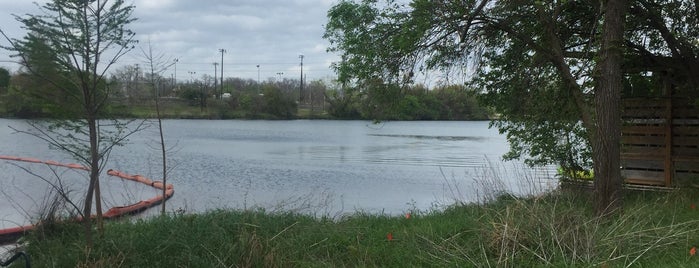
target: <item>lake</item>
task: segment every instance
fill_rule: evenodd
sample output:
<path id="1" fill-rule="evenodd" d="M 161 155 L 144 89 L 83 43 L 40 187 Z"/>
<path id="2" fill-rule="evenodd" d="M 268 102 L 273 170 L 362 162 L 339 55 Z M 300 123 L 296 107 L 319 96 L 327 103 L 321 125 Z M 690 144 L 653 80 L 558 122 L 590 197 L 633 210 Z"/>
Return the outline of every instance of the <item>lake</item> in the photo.
<path id="1" fill-rule="evenodd" d="M 440 209 L 455 202 L 477 202 L 485 200 L 493 192 L 504 190 L 517 194 L 536 194 L 556 186 L 552 167 L 531 169 L 518 162 L 501 162 L 501 156 L 509 149 L 504 136 L 488 126 L 488 122 L 387 122 L 376 124 L 366 121 L 303 120 L 289 121 L 199 120 L 164 120 L 164 125 L 170 165 L 169 182 L 174 185 L 175 195 L 168 203 L 169 211 L 199 212 L 219 208 L 263 208 L 270 211 L 289 210 L 321 216 L 335 217 L 357 211 L 395 215 L 414 210 Z M 79 201 L 87 180 L 85 172 L 57 168 L 51 169 L 43 165 L 0 161 L 0 185 L 3 197 L 0 201 L 0 228 L 15 226 L 34 216 L 45 201 L 48 186 L 38 176 L 55 182 L 57 176 Z M 160 162 L 156 127 L 132 135 L 127 146 L 114 148 L 105 169 L 115 169 L 160 180 Z M 8 126 L 23 129 L 28 128 L 27 121 L 0 119 L 0 154 L 36 158 L 70 163 L 75 161 L 58 151 L 49 149 L 46 143 L 30 136 L 14 133 Z M 102 182 L 106 207 L 125 204 L 152 197 L 159 194 L 150 188 L 104 176 Z"/>

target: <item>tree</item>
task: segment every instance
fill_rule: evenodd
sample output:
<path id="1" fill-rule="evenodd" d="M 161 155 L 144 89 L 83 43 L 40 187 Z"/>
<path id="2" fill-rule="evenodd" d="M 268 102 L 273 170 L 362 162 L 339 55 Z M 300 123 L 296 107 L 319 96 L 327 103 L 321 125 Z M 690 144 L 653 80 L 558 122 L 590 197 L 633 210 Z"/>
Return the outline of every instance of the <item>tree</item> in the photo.
<path id="1" fill-rule="evenodd" d="M 604 12 L 604 20 L 602 34 L 602 45 L 599 53 L 600 57 L 598 78 L 595 87 L 595 120 L 597 124 L 593 141 L 593 155 L 595 176 L 599 179 L 594 180 L 595 198 L 595 210 L 600 214 L 605 214 L 621 207 L 622 181 L 620 168 L 621 164 L 620 158 L 621 116 L 621 93 L 623 85 L 622 81 L 623 77 L 621 65 L 623 61 L 624 39 L 624 33 L 623 29 L 627 7 L 626 0 L 608 0 L 603 2 Z"/>
<path id="2" fill-rule="evenodd" d="M 9 85 L 11 76 L 9 70 L 8 70 L 5 68 L 0 67 L 0 94 L 5 93 Z"/>
<path id="3" fill-rule="evenodd" d="M 21 62 L 26 66 L 34 66 L 33 71 L 23 67 L 11 80 L 12 87 L 7 97 L 11 100 L 8 111 L 15 116 L 22 118 L 42 117 L 65 118 L 75 117 L 78 112 L 74 107 L 78 106 L 76 101 L 72 96 L 77 94 L 77 89 L 71 87 L 71 82 L 66 77 L 65 71 L 54 60 L 57 56 L 46 40 L 41 38 L 35 33 L 31 33 L 26 37 L 25 52 Z M 59 90 L 64 87 L 69 90 Z"/>
<path id="4" fill-rule="evenodd" d="M 331 43 L 330 50 L 343 53 L 343 61 L 335 66 L 339 77 L 348 83 L 380 79 L 389 83 L 400 83 L 417 71 L 472 67 L 476 70 L 470 83 L 472 87 L 482 89 L 481 100 L 501 115 L 501 119 L 492 123 L 508 136 L 512 148 L 507 156 L 513 158 L 526 157 L 529 163 L 553 163 L 572 168 L 586 168 L 592 163 L 596 175 L 595 192 L 596 213 L 605 214 L 620 205 L 619 140 L 619 94 L 623 79 L 633 72 L 662 71 L 672 70 L 678 83 L 696 89 L 699 46 L 693 39 L 699 31 L 697 2 L 685 0 L 664 1 L 638 0 L 627 3 L 610 0 L 602 3 L 579 1 L 494 1 L 490 0 L 448 1 L 413 0 L 406 5 L 396 1 L 367 1 L 341 1 L 329 10 L 325 36 Z M 625 17 L 626 9 L 635 16 Z"/>
<path id="5" fill-rule="evenodd" d="M 114 97 L 125 97 L 129 104 L 133 104 L 145 100 L 150 95 L 141 88 L 138 80 L 142 78 L 140 74 L 140 68 L 136 65 L 127 65 L 116 69 L 112 73 L 112 78 L 111 80 L 117 84 L 117 91 L 112 93 Z"/>
<path id="6" fill-rule="evenodd" d="M 10 44 L 9 50 L 16 52 L 24 67 L 33 74 L 41 77 L 69 96 L 71 100 L 80 110 L 79 119 L 63 120 L 46 127 L 35 125 L 35 135 L 47 141 L 52 145 L 70 153 L 75 158 L 85 163 L 89 170 L 89 179 L 83 209 L 83 219 L 87 243 L 92 246 L 92 206 L 95 199 L 98 224 L 101 231 L 101 200 L 99 188 L 99 178 L 102 167 L 111 149 L 124 141 L 128 135 L 125 130 L 128 124 L 120 121 L 100 121 L 99 119 L 106 116 L 105 109 L 110 91 L 106 85 L 105 76 L 108 69 L 122 56 L 132 49 L 135 42 L 133 32 L 125 27 L 136 19 L 131 18 L 134 6 L 125 4 L 124 0 L 53 0 L 39 7 L 41 12 L 37 15 L 14 16 L 29 33 L 24 39 L 13 39 L 1 32 Z M 27 57 L 34 45 L 33 39 L 42 40 L 50 51 L 48 61 L 58 65 L 60 79 L 68 81 L 68 86 L 40 72 L 41 66 L 35 64 Z M 56 129 L 67 130 L 62 133 Z"/>
<path id="7" fill-rule="evenodd" d="M 297 109 L 297 106 L 295 102 L 295 99 L 291 98 L 289 94 L 285 94 L 281 89 L 271 84 L 266 84 L 263 88 L 264 111 L 278 118 L 288 119 L 292 119 Z"/>
<path id="8" fill-rule="evenodd" d="M 159 141 L 162 164 L 162 192 L 161 215 L 165 215 L 167 197 L 166 193 L 167 189 L 167 158 L 166 154 L 167 150 L 164 137 L 160 109 L 160 94 L 162 78 L 161 74 L 174 64 L 174 62 L 168 58 L 166 58 L 164 54 L 154 54 L 150 42 L 148 42 L 148 48 L 146 49 L 141 48 L 142 55 L 147 66 L 148 76 L 148 84 L 151 86 L 156 109 L 156 116 L 158 124 Z"/>

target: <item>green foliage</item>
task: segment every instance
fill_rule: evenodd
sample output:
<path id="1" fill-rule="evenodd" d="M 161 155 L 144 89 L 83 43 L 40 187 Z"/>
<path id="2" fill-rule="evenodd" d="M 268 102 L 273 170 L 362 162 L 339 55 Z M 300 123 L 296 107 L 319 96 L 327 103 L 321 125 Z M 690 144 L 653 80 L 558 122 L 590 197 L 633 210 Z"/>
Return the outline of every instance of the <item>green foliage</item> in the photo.
<path id="1" fill-rule="evenodd" d="M 8 103 L 7 112 L 12 116 L 23 118 L 43 117 L 66 118 L 75 118 L 80 116 L 80 108 L 81 106 L 78 88 L 71 82 L 69 73 L 57 63 L 57 55 L 55 50 L 51 49 L 47 41 L 30 33 L 26 38 L 22 54 L 26 65 L 34 67 L 30 70 L 21 71 L 9 80 L 12 88 L 8 93 L 8 98 L 13 99 L 12 103 Z"/>
<path id="2" fill-rule="evenodd" d="M 275 116 L 282 119 L 289 119 L 293 118 L 296 112 L 297 106 L 295 100 L 288 95 L 283 93 L 279 88 L 271 85 L 266 85 L 263 89 L 264 94 L 263 98 L 264 102 L 264 112 Z"/>
<path id="3" fill-rule="evenodd" d="M 463 120 L 486 119 L 490 117 L 492 113 L 477 101 L 477 92 L 465 86 L 452 85 L 438 88 L 430 92 L 434 94 L 437 102 L 439 102 L 440 119 Z"/>
<path id="4" fill-rule="evenodd" d="M 200 98 L 204 97 L 202 91 L 194 87 L 187 87 L 178 92 L 178 97 L 180 98 L 187 101 L 188 104 L 192 106 L 198 106 L 200 102 Z"/>
<path id="5" fill-rule="evenodd" d="M 41 15 L 28 14 L 14 18 L 21 23 L 28 33 L 23 39 L 15 39 L 5 36 L 12 46 L 5 48 L 16 53 L 24 68 L 12 83 L 20 95 L 24 97 L 24 102 L 42 109 L 34 109 L 38 115 L 62 119 L 95 118 L 106 117 L 106 101 L 111 90 L 104 77 L 106 72 L 114 62 L 132 48 L 134 33 L 124 27 L 134 20 L 130 17 L 134 7 L 126 4 L 121 0 L 96 2 L 92 1 L 78 2 L 67 0 L 53 0 L 41 6 Z M 103 59 L 103 52 L 115 48 L 113 59 Z M 15 110 L 32 110 L 28 105 L 27 109 L 20 108 Z"/>
<path id="6" fill-rule="evenodd" d="M 597 123 L 593 120 L 594 94 L 601 74 L 598 67 L 602 24 L 602 6 L 595 3 L 576 1 L 544 2 L 490 1 L 439 1 L 417 0 L 405 2 L 388 0 L 380 1 L 344 0 L 329 9 L 324 37 L 330 42 L 330 51 L 342 53 L 342 61 L 334 66 L 341 81 L 365 86 L 368 81 L 383 81 L 388 84 L 410 83 L 414 71 L 436 71 L 470 68 L 477 70 L 467 86 L 478 90 L 482 104 L 493 109 L 499 118 L 492 125 L 507 135 L 512 146 L 507 158 L 524 158 L 531 164 L 559 164 L 572 167 L 591 167 L 590 141 Z M 699 85 L 699 69 L 688 67 L 699 65 L 699 44 L 694 40 L 699 32 L 699 7 L 696 2 L 685 0 L 668 1 L 629 1 L 631 16 L 626 16 L 624 56 L 625 96 L 656 96 L 661 93 L 661 76 L 671 76 L 678 90 L 696 91 Z M 428 108 L 411 98 L 402 101 L 403 110 Z M 391 109 L 390 103 L 384 103 L 384 110 Z"/>
<path id="7" fill-rule="evenodd" d="M 46 114 L 43 110 L 43 105 L 32 98 L 24 91 L 19 89 L 14 86 L 10 86 L 8 92 L 3 96 L 5 112 L 10 116 L 21 118 L 36 118 L 45 116 Z"/>
<path id="8" fill-rule="evenodd" d="M 23 39 L 15 39 L 8 37 L 2 30 L 0 32 L 10 44 L 9 50 L 15 52 L 24 68 L 33 76 L 41 79 L 56 90 L 39 91 L 34 96 L 44 99 L 45 103 L 52 103 L 60 113 L 57 117 L 62 121 L 31 123 L 31 130 L 17 130 L 32 135 L 45 141 L 53 148 L 59 149 L 86 165 L 90 173 L 83 209 L 85 232 L 88 248 L 92 245 L 92 233 L 91 218 L 93 201 L 97 200 L 101 204 L 99 181 L 102 166 L 112 147 L 121 145 L 131 132 L 127 132 L 129 122 L 116 120 L 98 120 L 107 116 L 107 108 L 110 90 L 105 77 L 107 70 L 121 57 L 133 47 L 135 34 L 126 27 L 136 19 L 131 17 L 134 7 L 123 0 L 101 1 L 52 0 L 39 6 L 39 15 L 29 14 L 14 17 L 28 33 Z M 96 206 L 97 221 L 101 222 L 101 206 Z M 32 87 L 19 89 L 36 92 Z M 134 131 L 141 128 L 143 124 L 137 124 Z"/>
<path id="9" fill-rule="evenodd" d="M 4 94 L 6 92 L 8 87 L 9 87 L 10 81 L 11 76 L 9 70 L 8 70 L 5 68 L 0 67 L 0 94 Z"/>
<path id="10" fill-rule="evenodd" d="M 353 89 L 345 90 L 344 94 L 334 91 L 329 96 L 329 113 L 337 118 L 375 120 L 482 120 L 490 118 L 489 111 L 479 105 L 473 91 L 469 90 L 464 86 L 454 86 L 440 87 L 429 90 L 422 86 L 406 86 L 400 87 L 396 85 L 383 84 L 379 81 L 365 83 L 361 88 L 363 90 Z"/>
<path id="11" fill-rule="evenodd" d="M 358 95 L 353 91 L 345 92 L 335 91 L 331 91 L 328 96 L 328 102 L 329 104 L 328 113 L 335 118 L 342 119 L 356 119 L 361 118 L 359 110 Z"/>
<path id="12" fill-rule="evenodd" d="M 696 190 L 666 193 L 644 192 L 629 194 L 623 213 L 612 218 L 597 218 L 587 206 L 589 194 L 564 191 L 526 199 L 505 195 L 488 204 L 473 204 L 450 207 L 442 211 L 423 212 L 410 211 L 410 217 L 357 213 L 335 219 L 261 210 L 241 211 L 212 211 L 201 214 L 181 215 L 112 222 L 93 250 L 84 249 L 79 227 L 75 225 L 61 226 L 44 235 L 33 234 L 28 240 L 28 251 L 36 267 L 95 267 L 116 265 L 126 267 L 434 267 L 477 267 L 484 266 L 507 267 L 594 267 L 598 266 L 619 267 L 630 265 L 649 267 L 691 267 L 697 262 L 688 251 L 698 243 L 697 210 L 692 207 L 699 199 Z"/>
<path id="13" fill-rule="evenodd" d="M 558 167 L 556 177 L 557 177 L 562 180 L 574 180 L 572 181 L 579 180 L 590 180 L 590 181 L 594 179 L 594 171 L 592 170 L 576 170 L 566 169 L 563 167 Z"/>

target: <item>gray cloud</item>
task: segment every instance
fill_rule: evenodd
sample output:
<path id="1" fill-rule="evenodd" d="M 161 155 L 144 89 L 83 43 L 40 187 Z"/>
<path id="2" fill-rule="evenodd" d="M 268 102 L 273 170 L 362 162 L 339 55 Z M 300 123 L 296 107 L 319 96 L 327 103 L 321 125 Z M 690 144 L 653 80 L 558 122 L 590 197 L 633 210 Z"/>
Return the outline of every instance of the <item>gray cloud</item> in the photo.
<path id="1" fill-rule="evenodd" d="M 197 76 L 201 74 L 213 75 L 214 69 L 213 62 L 219 62 L 221 56 L 217 49 L 223 48 L 228 51 L 224 56 L 224 70 L 227 77 L 257 78 L 257 67 L 259 63 L 261 79 L 275 77 L 277 72 L 284 72 L 286 77 L 296 78 L 300 75 L 298 54 L 304 53 L 304 72 L 309 80 L 325 78 L 334 75 L 328 67 L 330 63 L 337 60 L 337 56 L 326 53 L 327 42 L 322 39 L 323 27 L 326 22 L 326 13 L 335 1 L 327 0 L 272 0 L 268 1 L 246 0 L 205 0 L 195 1 L 173 0 L 137 0 L 133 2 L 136 7 L 134 16 L 138 19 L 129 27 L 136 32 L 141 46 L 145 46 L 149 39 L 154 49 L 173 58 L 178 58 L 177 73 L 178 78 L 189 78 L 189 71 L 197 72 Z M 0 0 L 0 10 L 4 13 L 0 18 L 1 28 L 13 37 L 18 38 L 24 35 L 10 14 L 38 13 L 38 9 L 29 1 L 9 0 Z M 137 49 L 122 59 L 120 65 L 142 63 Z M 0 61 L 8 60 L 8 52 L 3 50 L 0 54 Z M 0 66 L 7 66 L 9 63 L 0 62 Z"/>

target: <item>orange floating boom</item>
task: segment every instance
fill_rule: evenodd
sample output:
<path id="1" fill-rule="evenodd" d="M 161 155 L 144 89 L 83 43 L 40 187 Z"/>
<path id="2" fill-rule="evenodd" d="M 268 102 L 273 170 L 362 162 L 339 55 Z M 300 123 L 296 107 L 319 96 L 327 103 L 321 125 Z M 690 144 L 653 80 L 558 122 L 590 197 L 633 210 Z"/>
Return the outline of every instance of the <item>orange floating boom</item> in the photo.
<path id="1" fill-rule="evenodd" d="M 111 169 L 107 171 L 108 175 L 144 184 L 157 189 L 162 190 L 165 186 L 165 196 L 160 195 L 146 200 L 142 200 L 130 205 L 113 207 L 103 214 L 103 218 L 112 219 L 141 212 L 147 209 L 157 205 L 170 198 L 174 195 L 174 188 L 172 184 L 163 185 L 161 181 L 153 181 L 146 177 L 139 175 L 132 175 Z M 34 225 L 29 225 L 3 229 L 0 229 L 0 245 L 11 243 L 15 241 L 28 232 L 36 228 Z M 43 161 L 32 158 L 26 158 L 11 156 L 0 155 L 0 160 L 16 161 L 32 163 L 40 163 L 52 166 L 56 166 L 82 170 L 88 171 L 89 169 L 82 165 L 72 163 L 68 164 L 59 163 L 54 161 Z M 79 221 L 83 219 L 78 217 L 75 219 Z M 95 217 L 93 214 L 91 217 Z"/>

